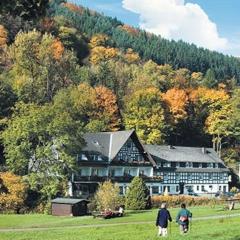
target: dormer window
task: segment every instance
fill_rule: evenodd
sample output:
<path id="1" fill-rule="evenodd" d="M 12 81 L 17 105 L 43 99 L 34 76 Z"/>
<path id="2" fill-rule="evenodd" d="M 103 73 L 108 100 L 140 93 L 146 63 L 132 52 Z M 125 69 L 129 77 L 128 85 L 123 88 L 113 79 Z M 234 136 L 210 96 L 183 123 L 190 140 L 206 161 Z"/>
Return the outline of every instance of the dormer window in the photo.
<path id="1" fill-rule="evenodd" d="M 97 146 L 100 146 L 99 142 L 97 140 L 93 140 L 93 144 Z"/>
<path id="2" fill-rule="evenodd" d="M 163 167 L 171 167 L 171 163 L 167 162 L 164 162 L 163 165 Z"/>
<path id="3" fill-rule="evenodd" d="M 192 168 L 192 162 L 186 162 L 186 168 Z"/>
<path id="4" fill-rule="evenodd" d="M 185 168 L 186 167 L 186 163 L 184 162 L 180 162 L 180 166 L 181 168 Z"/>
<path id="5" fill-rule="evenodd" d="M 207 168 L 213 168 L 213 163 L 207 163 Z"/>
<path id="6" fill-rule="evenodd" d="M 80 159 L 84 161 L 87 161 L 88 159 L 85 154 L 81 154 L 81 155 Z"/>

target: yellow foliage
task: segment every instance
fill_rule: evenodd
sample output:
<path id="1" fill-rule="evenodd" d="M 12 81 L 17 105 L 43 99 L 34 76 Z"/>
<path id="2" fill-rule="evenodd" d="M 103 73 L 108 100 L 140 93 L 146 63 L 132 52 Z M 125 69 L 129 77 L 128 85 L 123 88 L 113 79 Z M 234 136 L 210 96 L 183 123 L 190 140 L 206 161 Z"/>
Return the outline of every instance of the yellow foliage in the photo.
<path id="1" fill-rule="evenodd" d="M 204 75 L 200 72 L 193 72 L 191 75 L 191 79 L 197 82 L 202 80 L 203 76 Z"/>
<path id="2" fill-rule="evenodd" d="M 1 172 L 0 175 L 0 209 L 5 210 L 17 211 L 19 208 L 23 206 L 24 202 L 26 189 L 26 185 L 23 182 L 22 177 L 12 174 L 14 173 L 8 172 Z"/>
<path id="3" fill-rule="evenodd" d="M 118 55 L 118 49 L 114 48 L 108 48 L 101 46 L 96 46 L 98 47 L 94 47 L 91 51 L 90 58 L 90 62 L 94 64 L 98 64 L 99 62 L 109 60 L 117 57 Z"/>
<path id="4" fill-rule="evenodd" d="M 7 42 L 7 36 L 8 34 L 6 29 L 5 29 L 3 25 L 0 25 L 0 48 L 6 46 Z"/>
<path id="5" fill-rule="evenodd" d="M 104 211 L 102 210 L 108 209 L 115 210 L 119 204 L 120 202 L 119 192 L 119 188 L 117 184 L 116 183 L 114 184 L 110 181 L 106 181 L 106 182 L 99 184 L 99 186 L 98 191 L 97 191 L 95 196 L 99 210 Z"/>
<path id="6" fill-rule="evenodd" d="M 139 137 L 144 143 L 151 144 L 160 144 L 164 142 L 165 135 L 164 131 L 165 127 L 165 120 L 164 111 L 162 105 L 162 100 L 161 93 L 158 89 L 154 87 L 150 87 L 142 90 L 138 90 L 125 98 L 125 106 L 124 119 L 125 125 L 127 129 L 135 129 Z"/>
<path id="7" fill-rule="evenodd" d="M 229 99 L 229 95 L 222 89 L 218 90 L 214 89 L 209 89 L 204 87 L 200 87 L 191 91 L 189 97 L 191 101 L 195 103 L 199 101 L 203 104 L 206 103 L 212 104 L 215 103 L 220 103 L 224 102 Z"/>
<path id="8" fill-rule="evenodd" d="M 177 122 L 182 119 L 185 119 L 187 116 L 186 107 L 188 103 L 188 96 L 186 92 L 186 90 L 174 88 L 172 88 L 162 95 L 164 101 L 165 101 L 169 108 L 171 113 L 173 114 L 174 120 L 176 122 Z"/>
<path id="9" fill-rule="evenodd" d="M 57 60 L 61 59 L 62 56 L 64 52 L 64 47 L 61 41 L 57 39 L 54 39 L 53 43 L 52 44 L 52 49 L 54 58 Z"/>
<path id="10" fill-rule="evenodd" d="M 108 36 L 104 34 L 97 34 L 95 35 L 91 38 L 91 39 L 89 44 L 91 48 L 94 48 L 100 46 L 105 46 L 106 44 L 107 39 L 108 41 Z"/>
<path id="11" fill-rule="evenodd" d="M 86 112 L 91 115 L 94 114 L 93 110 L 95 109 L 96 99 L 96 94 L 93 88 L 86 83 L 82 83 L 77 86 L 77 88 L 74 88 L 71 93 L 71 98 L 73 99 L 74 107 L 80 112 Z"/>
<path id="12" fill-rule="evenodd" d="M 125 57 L 125 60 L 129 63 L 135 63 L 140 61 L 140 58 L 137 52 L 136 54 L 132 49 L 128 49 L 124 57 Z"/>
<path id="13" fill-rule="evenodd" d="M 25 76 L 26 75 L 20 75 L 22 76 L 18 76 L 18 77 L 13 83 L 13 88 L 18 91 L 18 90 L 22 89 L 22 87 L 28 83 L 29 81 L 30 83 L 30 79 Z"/>
<path id="14" fill-rule="evenodd" d="M 212 135 L 218 135 L 219 138 L 222 135 L 227 136 L 231 134 L 231 117 L 232 111 L 231 106 L 230 104 L 226 104 L 220 107 L 222 108 L 217 110 L 212 110 L 207 118 L 205 123 L 206 129 L 206 131 Z"/>

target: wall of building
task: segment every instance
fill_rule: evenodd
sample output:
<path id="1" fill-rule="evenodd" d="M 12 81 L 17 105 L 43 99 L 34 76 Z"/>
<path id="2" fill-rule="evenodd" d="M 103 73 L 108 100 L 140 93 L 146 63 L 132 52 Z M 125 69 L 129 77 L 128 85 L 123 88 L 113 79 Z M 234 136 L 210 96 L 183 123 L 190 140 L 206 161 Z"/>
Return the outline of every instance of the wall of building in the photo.
<path id="1" fill-rule="evenodd" d="M 229 188 L 228 184 L 197 184 L 189 185 L 189 184 L 184 186 L 184 190 L 183 194 L 189 195 L 188 189 L 191 188 L 192 190 L 191 194 L 195 193 L 200 195 L 205 194 L 209 195 L 213 194 L 215 195 L 218 191 L 224 192 L 228 192 Z M 152 183 L 146 183 L 150 191 L 150 195 L 158 195 L 162 194 L 166 191 L 166 187 L 168 189 L 168 193 L 171 194 L 179 194 L 180 192 L 180 188 L 179 184 L 172 184 Z M 120 183 L 118 184 L 121 189 L 121 194 L 125 195 L 128 187 L 130 183 Z"/>
<path id="2" fill-rule="evenodd" d="M 72 205 L 64 204 L 52 203 L 52 215 L 57 216 L 72 216 Z"/>

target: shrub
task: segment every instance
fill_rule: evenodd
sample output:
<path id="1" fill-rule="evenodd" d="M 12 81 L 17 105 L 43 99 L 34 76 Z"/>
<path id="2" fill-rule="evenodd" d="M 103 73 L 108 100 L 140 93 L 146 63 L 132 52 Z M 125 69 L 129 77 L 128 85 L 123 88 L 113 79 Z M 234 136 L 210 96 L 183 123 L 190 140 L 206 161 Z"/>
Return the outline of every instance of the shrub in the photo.
<path id="1" fill-rule="evenodd" d="M 125 205 L 126 203 L 126 208 L 132 210 L 139 210 L 146 209 L 149 205 L 150 199 L 149 195 L 149 191 L 147 187 L 142 178 L 138 177 L 134 177 L 134 178 L 130 184 L 126 194 L 126 198 Z"/>
<path id="2" fill-rule="evenodd" d="M 152 196 L 151 200 L 152 204 L 152 207 L 156 208 L 160 207 L 160 206 L 162 202 L 166 202 L 167 203 L 169 207 L 179 207 L 181 203 L 185 203 L 189 206 L 190 206 L 210 205 L 214 207 L 218 202 L 220 205 L 220 200 L 216 199 L 209 198 L 205 197 L 199 197 L 184 195 L 168 196 L 164 196 L 161 195 L 157 196 Z"/>
<path id="3" fill-rule="evenodd" d="M 230 191 L 230 192 L 234 193 L 238 193 L 239 189 L 235 187 L 232 187 Z"/>
<path id="4" fill-rule="evenodd" d="M 120 191 L 118 185 L 116 184 L 114 184 L 110 181 L 106 181 L 106 182 L 99 184 L 99 187 L 95 195 L 95 197 L 97 205 L 98 210 L 103 211 L 101 210 L 110 209 L 115 210 L 119 205 L 120 199 L 119 195 Z"/>

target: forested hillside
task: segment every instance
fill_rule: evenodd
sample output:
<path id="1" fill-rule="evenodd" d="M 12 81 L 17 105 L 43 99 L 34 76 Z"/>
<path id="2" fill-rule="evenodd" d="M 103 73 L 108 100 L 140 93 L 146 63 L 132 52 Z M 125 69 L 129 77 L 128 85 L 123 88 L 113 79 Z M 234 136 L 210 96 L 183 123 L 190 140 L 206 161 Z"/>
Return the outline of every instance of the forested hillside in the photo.
<path id="1" fill-rule="evenodd" d="M 0 105 L 1 161 L 3 170 L 8 170 L 20 175 L 25 175 L 31 189 L 40 193 L 43 200 L 49 199 L 66 190 L 66 181 L 70 172 L 76 169 L 75 157 L 83 145 L 82 136 L 83 132 L 112 131 L 124 129 L 136 129 L 138 135 L 145 144 L 165 144 L 213 147 L 221 155 L 225 162 L 234 168 L 239 161 L 240 117 L 240 90 L 238 86 L 240 82 L 240 64 L 238 59 L 181 42 L 169 41 L 124 24 L 117 20 L 107 17 L 85 8 L 57 0 L 32 0 L 32 6 L 26 8 L 27 0 L 12 0 L 0 5 Z"/>
<path id="2" fill-rule="evenodd" d="M 170 41 L 138 29 L 135 29 L 130 26 L 125 25 L 116 19 L 114 19 L 92 12 L 89 10 L 80 8 L 80 9 L 75 8 L 71 5 L 67 8 L 61 5 L 59 5 L 54 7 L 54 15 L 61 15 L 70 21 L 72 26 L 79 30 L 84 32 L 89 37 L 90 37 L 97 33 L 102 33 L 111 37 L 111 42 L 109 45 L 125 50 L 131 48 L 138 53 L 143 60 L 152 60 L 158 64 L 170 64 L 175 69 L 182 68 L 186 68 L 192 71 L 206 73 L 210 68 L 219 82 L 223 81 L 227 79 L 236 78 L 239 83 L 240 81 L 240 60 L 230 56 L 226 56 L 220 53 L 197 47 L 193 44 L 189 44 L 181 41 Z"/>

